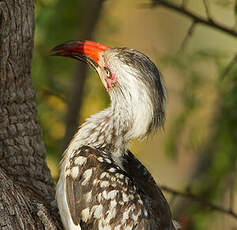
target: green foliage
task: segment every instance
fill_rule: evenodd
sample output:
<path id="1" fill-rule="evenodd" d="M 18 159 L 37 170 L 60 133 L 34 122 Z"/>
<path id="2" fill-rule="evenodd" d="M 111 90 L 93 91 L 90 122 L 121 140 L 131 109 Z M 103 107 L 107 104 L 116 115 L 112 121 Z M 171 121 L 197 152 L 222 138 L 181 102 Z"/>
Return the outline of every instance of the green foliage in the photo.
<path id="1" fill-rule="evenodd" d="M 191 177 L 192 178 L 188 184 L 193 193 L 197 194 L 205 200 L 209 202 L 216 203 L 223 198 L 221 186 L 228 176 L 236 169 L 237 151 L 237 114 L 236 110 L 237 106 L 237 66 L 234 62 L 233 68 L 225 78 L 225 80 L 218 78 L 218 73 L 223 73 L 225 60 L 228 55 L 212 51 L 206 50 L 191 54 L 187 54 L 182 57 L 167 57 L 164 59 L 165 63 L 171 65 L 180 71 L 184 83 L 180 95 L 183 106 L 182 110 L 171 127 L 166 147 L 167 153 L 172 156 L 178 156 L 182 134 L 187 129 L 194 131 L 193 127 L 198 125 L 200 129 L 204 129 L 209 133 L 201 143 L 196 144 L 197 148 L 193 152 L 200 155 L 199 162 L 199 166 Z M 189 120 L 193 118 L 203 107 L 208 99 L 200 100 L 199 95 L 203 87 L 207 87 L 211 84 L 214 88 L 214 92 L 216 95 L 215 103 L 209 118 L 209 122 L 198 120 L 190 123 Z M 193 224 L 192 229 L 198 230 L 207 228 L 203 227 L 208 223 L 207 218 L 213 214 L 198 203 L 191 203 L 185 210 L 186 215 L 193 220 Z M 207 66 L 213 66 L 216 68 L 212 71 L 215 73 L 214 77 L 207 75 Z M 185 142 L 189 142 L 197 133 L 190 131 Z M 207 63 L 203 66 L 200 64 L 204 62 Z"/>
<path id="2" fill-rule="evenodd" d="M 43 136 L 49 155 L 54 155 L 57 159 L 59 161 L 61 149 L 61 141 L 64 135 L 65 128 L 63 120 L 65 116 L 66 98 L 71 86 L 71 79 L 73 68 L 73 61 L 67 59 L 63 60 L 59 58 L 49 56 L 50 49 L 56 45 L 71 39 L 77 39 L 78 37 L 80 28 L 82 23 L 80 19 L 82 14 L 81 7 L 82 1 L 68 0 L 41 0 L 35 4 L 35 19 L 36 23 L 35 34 L 35 47 L 33 59 L 33 72 L 32 72 L 34 83 L 37 93 L 38 113 L 41 126 L 43 130 Z"/>
<path id="3" fill-rule="evenodd" d="M 169 135 L 168 141 L 166 145 L 166 151 L 170 156 L 174 156 L 178 154 L 179 147 L 181 135 L 185 128 L 187 123 L 192 119 L 193 114 L 199 109 L 201 109 L 200 89 L 206 84 L 210 83 L 212 81 L 210 77 L 205 75 L 205 65 L 202 67 L 202 63 L 208 62 L 212 62 L 217 60 L 219 55 L 213 51 L 198 51 L 198 52 L 181 56 L 180 55 L 174 56 L 165 56 L 163 59 L 163 63 L 170 66 L 178 71 L 178 76 L 183 84 L 182 90 L 180 91 L 180 95 L 183 109 L 173 123 Z M 199 134 L 194 132 L 188 137 L 191 139 L 196 139 L 195 136 Z M 198 123 L 194 123 L 192 128 L 196 127 Z M 198 133 L 198 129 L 193 129 L 196 130 Z"/>

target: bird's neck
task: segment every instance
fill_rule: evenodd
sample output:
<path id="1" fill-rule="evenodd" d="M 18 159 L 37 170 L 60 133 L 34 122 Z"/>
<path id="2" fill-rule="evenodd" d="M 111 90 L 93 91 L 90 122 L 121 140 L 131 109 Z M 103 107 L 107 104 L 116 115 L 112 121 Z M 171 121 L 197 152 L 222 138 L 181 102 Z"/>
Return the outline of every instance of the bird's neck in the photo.
<path id="1" fill-rule="evenodd" d="M 126 136 L 129 129 L 129 125 L 123 114 L 119 111 L 115 109 L 112 106 L 100 112 L 93 115 L 89 118 L 86 121 L 80 128 L 72 140 L 68 147 L 67 152 L 73 153 L 77 149 L 85 145 L 96 148 L 99 148 L 109 152 L 115 157 L 120 157 L 125 151 L 126 145 L 129 140 Z"/>
<path id="2" fill-rule="evenodd" d="M 121 158 L 126 151 L 128 142 L 133 139 L 145 136 L 148 132 L 152 117 L 152 111 L 150 102 L 144 93 L 140 95 L 142 96 L 132 97 L 129 95 L 122 97 L 115 95 L 117 94 L 111 96 L 111 106 L 108 108 L 100 112 L 95 114 L 88 118 L 75 135 L 66 151 L 69 155 L 79 148 L 85 145 L 92 147 L 99 148 L 109 152 L 114 159 Z"/>

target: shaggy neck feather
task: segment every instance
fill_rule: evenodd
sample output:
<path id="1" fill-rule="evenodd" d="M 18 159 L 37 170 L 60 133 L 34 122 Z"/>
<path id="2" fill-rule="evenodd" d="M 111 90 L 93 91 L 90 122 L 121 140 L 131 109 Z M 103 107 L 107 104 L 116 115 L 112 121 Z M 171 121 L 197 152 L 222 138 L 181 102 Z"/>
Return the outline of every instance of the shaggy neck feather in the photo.
<path id="1" fill-rule="evenodd" d="M 76 149 L 84 145 L 87 145 L 92 147 L 104 149 L 111 153 L 113 157 L 121 157 L 124 152 L 125 152 L 127 143 L 131 140 L 136 138 L 143 137 L 147 134 L 152 115 L 152 108 L 148 97 L 144 91 L 139 92 L 132 96 L 131 90 L 123 90 L 118 87 L 116 89 L 112 89 L 110 93 L 111 101 L 111 106 L 108 108 L 98 113 L 93 115 L 89 118 L 86 121 L 75 135 L 68 148 L 68 151 L 72 153 Z"/>

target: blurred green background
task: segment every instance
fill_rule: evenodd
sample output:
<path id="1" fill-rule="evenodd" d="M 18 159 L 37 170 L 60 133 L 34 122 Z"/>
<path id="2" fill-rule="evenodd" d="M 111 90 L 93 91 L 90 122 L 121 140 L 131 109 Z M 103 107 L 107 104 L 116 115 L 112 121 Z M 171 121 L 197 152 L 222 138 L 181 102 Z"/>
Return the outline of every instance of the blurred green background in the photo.
<path id="1" fill-rule="evenodd" d="M 33 75 L 34 85 L 37 92 L 38 116 L 43 132 L 43 138 L 47 148 L 47 161 L 53 176 L 57 181 L 58 173 L 58 166 L 64 149 L 78 125 L 83 122 L 85 118 L 109 105 L 109 99 L 97 75 L 91 70 L 87 71 L 86 66 L 78 63 L 73 60 L 48 56 L 49 50 L 56 45 L 69 40 L 91 39 L 105 44 L 112 47 L 120 47 L 124 46 L 136 49 L 148 55 L 157 65 L 163 74 L 168 93 L 167 116 L 164 130 L 160 130 L 157 134 L 141 142 L 137 141 L 131 144 L 131 149 L 150 171 L 158 183 L 178 190 L 191 192 L 210 202 L 226 208 L 237 208 L 234 200 L 236 188 L 235 184 L 236 174 L 237 140 L 237 65 L 233 65 L 226 75 L 225 68 L 236 53 L 237 49 L 236 37 L 228 35 L 213 28 L 197 24 L 182 50 L 180 50 L 183 41 L 191 24 L 191 20 L 181 14 L 164 7 L 148 7 L 149 0 L 92 1 L 80 0 L 40 0 L 35 3 L 35 46 L 33 64 Z M 195 202 L 165 193 L 175 217 L 182 225 L 182 229 L 196 230 L 203 229 L 237 229 L 237 220 L 227 215 L 212 211 L 205 206 Z M 236 27 L 236 0 L 208 0 L 210 14 L 217 22 L 229 27 Z M 203 1 L 199 0 L 188 0 L 186 9 L 207 19 Z M 179 6 L 182 1 L 168 1 Z M 79 74 L 84 75 L 76 79 Z"/>

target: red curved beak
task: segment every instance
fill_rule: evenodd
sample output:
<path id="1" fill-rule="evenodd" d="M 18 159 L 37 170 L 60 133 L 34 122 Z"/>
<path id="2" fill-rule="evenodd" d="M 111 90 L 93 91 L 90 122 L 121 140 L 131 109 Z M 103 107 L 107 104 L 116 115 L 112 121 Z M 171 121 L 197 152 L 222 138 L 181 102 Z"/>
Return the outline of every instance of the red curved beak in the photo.
<path id="1" fill-rule="evenodd" d="M 86 62 L 90 64 L 94 67 L 98 66 L 99 54 L 109 48 L 109 47 L 104 45 L 97 42 L 89 41 L 69 41 L 67 42 L 59 45 L 55 47 L 50 51 L 50 55 L 57 56 L 64 56 L 73 58 Z"/>

